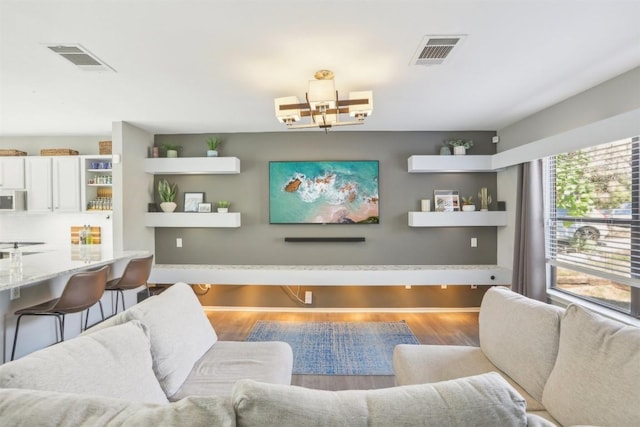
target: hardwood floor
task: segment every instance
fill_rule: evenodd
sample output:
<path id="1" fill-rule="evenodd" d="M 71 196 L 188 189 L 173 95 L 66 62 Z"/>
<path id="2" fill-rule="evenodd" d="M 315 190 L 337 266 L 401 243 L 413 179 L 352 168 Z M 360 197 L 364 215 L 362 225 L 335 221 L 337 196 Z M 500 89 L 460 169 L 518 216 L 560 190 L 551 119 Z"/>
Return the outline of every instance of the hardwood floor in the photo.
<path id="1" fill-rule="evenodd" d="M 311 312 L 307 313 L 291 312 L 245 312 L 223 311 L 207 311 L 206 313 L 220 340 L 237 341 L 245 341 L 256 321 L 260 320 L 319 321 L 371 322 L 378 321 L 405 321 L 416 336 L 421 344 L 431 344 L 468 345 L 475 346 L 479 345 L 478 330 L 478 313 L 333 313 Z M 321 390 L 368 389 L 390 387 L 394 385 L 394 376 L 336 376 L 314 375 L 293 375 L 292 384 Z"/>

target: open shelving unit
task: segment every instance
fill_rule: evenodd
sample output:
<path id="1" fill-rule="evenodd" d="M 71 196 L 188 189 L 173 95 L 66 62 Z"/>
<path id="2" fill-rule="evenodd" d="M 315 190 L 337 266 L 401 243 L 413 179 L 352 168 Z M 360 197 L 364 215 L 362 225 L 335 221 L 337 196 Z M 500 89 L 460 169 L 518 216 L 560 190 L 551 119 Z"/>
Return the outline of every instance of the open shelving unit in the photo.
<path id="1" fill-rule="evenodd" d="M 466 227 L 489 226 L 507 226 L 507 211 L 474 211 L 472 212 L 408 212 L 408 225 L 411 227 Z"/>
<path id="2" fill-rule="evenodd" d="M 241 215 L 239 212 L 223 213 L 202 213 L 180 212 L 166 213 L 161 212 L 157 213 L 145 213 L 145 226 L 150 227 L 168 227 L 191 228 L 209 228 L 213 227 L 226 228 L 236 228 L 241 226 Z"/>
<path id="3" fill-rule="evenodd" d="M 184 158 L 150 158 L 144 159 L 144 173 L 165 175 L 174 174 L 240 174 L 240 160 L 235 157 L 186 157 Z"/>

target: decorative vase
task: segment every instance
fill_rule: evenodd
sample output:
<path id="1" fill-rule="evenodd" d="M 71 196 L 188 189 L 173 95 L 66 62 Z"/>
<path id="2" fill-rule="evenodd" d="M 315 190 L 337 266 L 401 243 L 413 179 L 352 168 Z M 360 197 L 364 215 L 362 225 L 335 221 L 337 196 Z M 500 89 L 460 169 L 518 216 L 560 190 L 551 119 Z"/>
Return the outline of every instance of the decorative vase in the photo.
<path id="1" fill-rule="evenodd" d="M 491 197 L 488 193 L 488 191 L 486 187 L 482 187 L 479 193 L 478 194 L 479 199 L 480 197 L 481 205 L 481 211 L 488 211 L 488 205 L 492 202 L 492 198 Z"/>
<path id="2" fill-rule="evenodd" d="M 463 146 L 454 146 L 453 149 L 454 147 L 453 153 L 454 151 L 454 155 L 465 155 L 466 153 L 466 148 Z"/>
<path id="3" fill-rule="evenodd" d="M 177 204 L 174 202 L 163 202 L 160 204 L 160 208 L 161 208 L 163 212 L 168 213 L 174 212 L 175 208 L 176 210 Z"/>
<path id="4" fill-rule="evenodd" d="M 217 150 L 207 150 L 207 157 L 218 157 L 218 153 Z"/>
<path id="5" fill-rule="evenodd" d="M 462 208 L 463 211 L 467 212 L 471 211 L 475 211 L 476 210 L 476 206 L 474 205 L 463 205 Z"/>
<path id="6" fill-rule="evenodd" d="M 167 158 L 177 158 L 178 156 L 178 151 L 176 150 L 167 150 Z"/>
<path id="7" fill-rule="evenodd" d="M 217 212 L 220 213 L 228 213 L 228 208 L 219 208 L 221 207 L 217 208 Z"/>
<path id="8" fill-rule="evenodd" d="M 451 151 L 449 147 L 448 146 L 444 146 L 440 148 L 440 155 L 451 155 Z"/>

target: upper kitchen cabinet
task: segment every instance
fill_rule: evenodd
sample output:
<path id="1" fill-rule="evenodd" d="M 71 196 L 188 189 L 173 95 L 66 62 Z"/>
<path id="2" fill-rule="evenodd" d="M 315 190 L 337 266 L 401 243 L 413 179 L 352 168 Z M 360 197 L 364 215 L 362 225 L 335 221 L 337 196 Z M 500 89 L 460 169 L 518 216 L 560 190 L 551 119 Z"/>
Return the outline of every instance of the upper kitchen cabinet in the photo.
<path id="1" fill-rule="evenodd" d="M 18 156 L 12 157 L 0 157 L 0 189 L 25 189 L 25 162 L 24 157 Z"/>
<path id="2" fill-rule="evenodd" d="M 26 169 L 27 208 L 28 212 L 80 212 L 80 161 L 77 156 L 35 157 L 25 158 Z"/>

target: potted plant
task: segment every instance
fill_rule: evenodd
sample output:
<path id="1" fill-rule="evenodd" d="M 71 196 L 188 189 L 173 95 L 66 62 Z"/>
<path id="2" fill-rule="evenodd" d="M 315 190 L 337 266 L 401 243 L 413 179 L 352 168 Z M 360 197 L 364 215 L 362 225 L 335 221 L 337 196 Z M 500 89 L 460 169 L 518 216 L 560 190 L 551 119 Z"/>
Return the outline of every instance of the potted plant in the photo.
<path id="1" fill-rule="evenodd" d="M 225 200 L 221 200 L 217 202 L 217 212 L 220 213 L 227 213 L 230 205 L 230 202 Z"/>
<path id="2" fill-rule="evenodd" d="M 462 197 L 462 211 L 475 211 L 476 209 L 472 196 L 468 196 L 470 197 Z"/>
<path id="3" fill-rule="evenodd" d="M 169 158 L 174 158 L 178 157 L 178 151 L 181 147 L 181 146 L 171 143 L 166 143 L 162 145 L 164 149 L 165 149 L 167 154 L 165 155 Z"/>
<path id="4" fill-rule="evenodd" d="M 176 184 L 171 184 L 165 179 L 163 179 L 158 181 L 158 193 L 160 197 L 161 201 L 160 206 L 163 211 L 168 213 L 172 212 L 176 209 L 176 205 L 175 200 L 177 192 L 177 188 Z"/>
<path id="5" fill-rule="evenodd" d="M 466 155 L 466 150 L 473 146 L 473 140 L 456 139 L 446 140 L 446 144 L 453 147 L 453 151 L 454 155 Z"/>
<path id="6" fill-rule="evenodd" d="M 217 157 L 218 153 L 217 148 L 222 142 L 218 137 L 213 136 L 209 138 L 206 140 L 208 146 L 207 157 Z"/>

